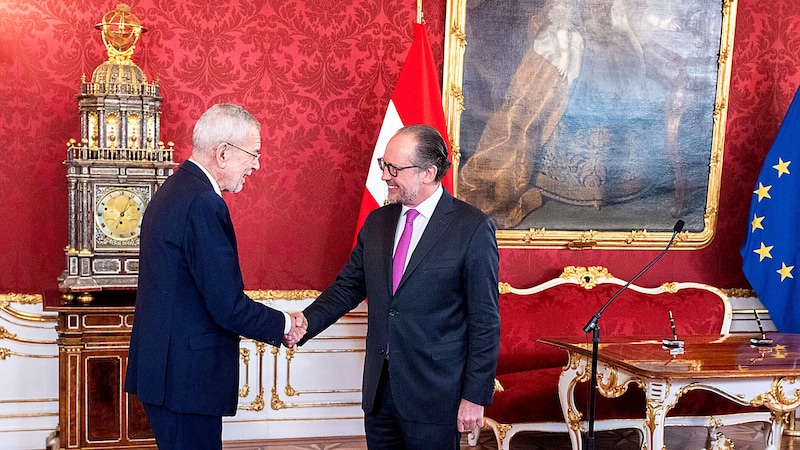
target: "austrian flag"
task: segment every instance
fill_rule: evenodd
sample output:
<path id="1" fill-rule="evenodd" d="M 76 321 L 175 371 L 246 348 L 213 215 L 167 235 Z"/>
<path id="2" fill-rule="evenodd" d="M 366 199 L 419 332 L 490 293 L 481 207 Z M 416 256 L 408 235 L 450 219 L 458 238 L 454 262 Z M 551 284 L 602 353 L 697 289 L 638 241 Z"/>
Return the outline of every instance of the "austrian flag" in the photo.
<path id="1" fill-rule="evenodd" d="M 425 27 L 422 23 L 416 23 L 414 30 L 414 39 L 396 84 L 383 121 L 371 160 L 356 229 L 356 235 L 371 211 L 383 205 L 388 195 L 387 184 L 381 180 L 382 173 L 378 166 L 377 159 L 383 155 L 388 142 L 399 129 L 407 125 L 424 124 L 437 128 L 450 149 L 442 103 L 441 92 L 438 77 Z M 452 173 L 448 172 L 442 182 L 445 188 L 452 192 Z"/>

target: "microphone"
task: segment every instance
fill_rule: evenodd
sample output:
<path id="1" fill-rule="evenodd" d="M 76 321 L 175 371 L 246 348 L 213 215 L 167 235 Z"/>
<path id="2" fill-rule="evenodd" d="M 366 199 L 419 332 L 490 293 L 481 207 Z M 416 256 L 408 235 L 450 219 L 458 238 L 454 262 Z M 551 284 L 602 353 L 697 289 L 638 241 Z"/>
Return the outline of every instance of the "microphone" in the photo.
<path id="1" fill-rule="evenodd" d="M 672 310 L 668 311 L 671 328 L 673 335 L 673 339 L 663 339 L 662 344 L 662 348 L 669 349 L 671 354 L 678 354 L 683 353 L 684 341 L 678 339 L 676 329 L 675 322 L 673 317 Z"/>
<path id="2" fill-rule="evenodd" d="M 673 233 L 668 243 L 661 253 L 637 274 L 616 292 L 612 296 L 603 306 L 589 321 L 583 329 L 586 334 L 597 327 L 597 323 L 601 315 L 614 299 L 630 286 L 635 281 L 655 264 L 659 260 L 660 260 L 672 245 L 678 233 L 682 231 L 685 223 L 683 220 L 678 220 L 673 227 Z"/>
<path id="3" fill-rule="evenodd" d="M 754 313 L 756 320 L 760 333 L 760 338 L 751 338 L 750 341 L 751 346 L 757 347 L 764 346 L 771 346 L 774 340 L 766 337 L 758 312 L 754 309 Z"/>
<path id="4" fill-rule="evenodd" d="M 594 433 L 594 421 L 597 385 L 597 374 L 598 352 L 600 336 L 600 330 L 598 324 L 601 315 L 612 302 L 636 280 L 666 254 L 667 250 L 671 247 L 677 235 L 683 228 L 684 224 L 684 220 L 678 220 L 673 228 L 673 233 L 668 243 L 661 253 L 629 281 L 611 296 L 597 313 L 591 317 L 583 329 L 585 333 L 593 331 L 592 346 L 592 353 L 590 383 L 588 429 L 585 448 L 591 450 L 595 450 Z"/>

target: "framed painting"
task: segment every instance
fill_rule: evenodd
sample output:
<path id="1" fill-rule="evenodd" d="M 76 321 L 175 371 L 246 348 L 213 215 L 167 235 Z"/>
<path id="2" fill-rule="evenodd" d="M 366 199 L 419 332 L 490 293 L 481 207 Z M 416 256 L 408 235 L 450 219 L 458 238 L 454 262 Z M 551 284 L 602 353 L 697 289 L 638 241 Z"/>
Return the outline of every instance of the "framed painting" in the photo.
<path id="1" fill-rule="evenodd" d="M 676 240 L 676 248 L 702 248 L 711 242 L 716 228 L 736 9 L 736 0 L 448 0 L 447 8 L 443 95 L 454 159 L 454 195 L 482 209 L 498 224 L 498 242 L 502 247 L 595 248 L 662 248 L 671 238 L 678 219 L 686 223 Z"/>

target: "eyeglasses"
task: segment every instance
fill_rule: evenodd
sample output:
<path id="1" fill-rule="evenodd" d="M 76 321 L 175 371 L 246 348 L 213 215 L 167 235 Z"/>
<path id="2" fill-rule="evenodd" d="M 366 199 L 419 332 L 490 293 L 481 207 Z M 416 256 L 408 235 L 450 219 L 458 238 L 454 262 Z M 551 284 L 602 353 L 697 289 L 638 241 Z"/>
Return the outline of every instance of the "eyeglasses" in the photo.
<path id="1" fill-rule="evenodd" d="M 399 171 L 411 168 L 420 168 L 416 165 L 411 165 L 403 167 L 398 167 L 390 163 L 385 162 L 385 161 L 382 157 L 377 159 L 378 164 L 381 171 L 388 170 L 390 176 L 394 177 L 398 176 Z"/>
<path id="2" fill-rule="evenodd" d="M 230 146 L 243 152 L 257 159 L 260 158 L 260 153 L 254 153 L 244 149 L 236 145 L 227 142 L 223 142 L 224 145 Z"/>

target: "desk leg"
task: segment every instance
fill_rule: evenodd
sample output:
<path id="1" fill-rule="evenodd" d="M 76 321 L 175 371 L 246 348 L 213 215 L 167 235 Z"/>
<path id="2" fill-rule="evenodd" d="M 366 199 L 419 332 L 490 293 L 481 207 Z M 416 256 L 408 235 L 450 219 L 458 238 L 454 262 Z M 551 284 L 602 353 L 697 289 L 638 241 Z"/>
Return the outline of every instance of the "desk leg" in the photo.
<path id="1" fill-rule="evenodd" d="M 664 441 L 665 422 L 667 411 L 666 405 L 673 405 L 677 400 L 676 396 L 670 392 L 670 388 L 669 384 L 662 380 L 656 380 L 646 384 L 645 390 L 647 399 L 646 404 L 646 415 L 642 430 L 644 438 L 642 449 L 655 450 L 662 450 L 666 449 Z"/>
<path id="2" fill-rule="evenodd" d="M 589 360 L 578 354 L 574 354 L 570 353 L 568 366 L 564 368 L 560 376 L 558 385 L 559 399 L 562 411 L 567 427 L 568 432 L 573 450 L 582 450 L 582 437 L 581 433 L 582 423 L 582 415 L 575 406 L 574 393 L 576 383 L 588 381 L 590 376 L 589 365 Z"/>
<path id="3" fill-rule="evenodd" d="M 794 411 L 787 413 L 772 411 L 771 414 L 771 432 L 768 437 L 767 435 L 766 450 L 777 450 L 780 446 L 781 441 L 785 426 L 785 424 L 788 420 L 789 414 L 794 415 Z"/>

